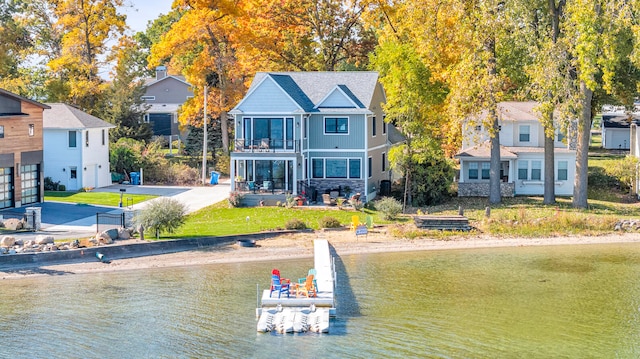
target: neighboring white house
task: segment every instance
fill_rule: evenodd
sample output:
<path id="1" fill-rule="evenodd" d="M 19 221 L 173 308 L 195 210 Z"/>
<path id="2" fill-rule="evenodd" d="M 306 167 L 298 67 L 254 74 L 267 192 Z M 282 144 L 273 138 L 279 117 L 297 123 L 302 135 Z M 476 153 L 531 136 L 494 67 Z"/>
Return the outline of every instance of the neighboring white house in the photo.
<path id="1" fill-rule="evenodd" d="M 498 108 L 501 167 L 500 176 L 502 180 L 501 187 L 502 196 L 531 195 L 544 195 L 544 132 L 535 108 L 539 104 L 535 102 L 500 102 Z M 468 119 L 463 127 L 463 148 L 455 157 L 460 160 L 460 174 L 458 184 L 458 196 L 488 196 L 489 192 L 490 151 L 488 131 L 481 121 L 487 114 L 482 114 L 475 119 Z M 573 145 L 568 144 L 564 134 L 556 129 L 555 148 L 555 195 L 568 196 L 573 195 L 576 155 Z"/>
<path id="2" fill-rule="evenodd" d="M 636 121 L 640 119 L 640 115 L 636 113 L 632 114 L 631 115 L 623 112 L 611 112 L 607 113 L 603 113 L 601 125 L 602 131 L 602 146 L 604 149 L 629 150 L 631 145 L 630 140 L 630 128 L 632 121 Z"/>
<path id="3" fill-rule="evenodd" d="M 65 185 L 67 190 L 73 191 L 89 187 L 97 188 L 111 185 L 111 179 L 109 157 L 109 137 L 108 130 L 115 126 L 96 117 L 86 113 L 72 106 L 60 103 L 46 104 L 52 108 L 44 110 L 43 140 L 44 144 L 44 176 L 49 177 L 55 182 Z"/>

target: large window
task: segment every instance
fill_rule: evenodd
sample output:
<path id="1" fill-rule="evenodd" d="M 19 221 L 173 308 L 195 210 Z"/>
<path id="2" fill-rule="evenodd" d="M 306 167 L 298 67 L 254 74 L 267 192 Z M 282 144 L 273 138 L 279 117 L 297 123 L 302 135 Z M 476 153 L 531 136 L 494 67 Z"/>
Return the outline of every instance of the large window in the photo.
<path id="1" fill-rule="evenodd" d="M 541 172 L 542 162 L 537 160 L 531 162 L 531 179 L 534 180 L 541 180 Z"/>
<path id="2" fill-rule="evenodd" d="M 68 144 L 70 148 L 74 148 L 77 147 L 77 140 L 76 131 L 69 131 L 68 134 Z"/>
<path id="3" fill-rule="evenodd" d="M 326 134 L 348 134 L 348 118 L 331 118 L 327 117 L 325 118 L 324 131 Z"/>
<path id="4" fill-rule="evenodd" d="M 568 161 L 558 161 L 557 172 L 557 180 L 564 181 L 568 179 Z"/>
<path id="5" fill-rule="evenodd" d="M 361 178 L 361 159 L 346 159 L 328 158 L 324 159 L 320 158 L 314 158 L 312 161 L 312 178 Z"/>
<path id="6" fill-rule="evenodd" d="M 476 162 L 471 162 L 470 164 L 469 162 L 468 178 L 471 179 L 478 179 L 478 163 Z"/>
<path id="7" fill-rule="evenodd" d="M 530 125 L 520 125 L 519 128 L 519 141 L 522 142 L 529 142 L 530 140 Z"/>
<path id="8" fill-rule="evenodd" d="M 518 161 L 518 179 L 521 180 L 527 180 L 528 178 L 528 161 Z"/>

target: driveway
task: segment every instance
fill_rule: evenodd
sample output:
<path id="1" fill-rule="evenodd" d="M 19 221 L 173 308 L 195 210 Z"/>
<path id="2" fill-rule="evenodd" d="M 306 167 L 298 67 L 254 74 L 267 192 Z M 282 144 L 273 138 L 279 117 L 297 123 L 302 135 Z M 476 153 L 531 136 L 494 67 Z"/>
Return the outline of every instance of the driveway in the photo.
<path id="1" fill-rule="evenodd" d="M 72 238 L 80 234 L 85 235 L 95 233 L 96 213 L 122 213 L 123 208 L 58 202 L 45 202 L 17 208 L 11 208 L 0 211 L 0 216 L 3 211 L 18 212 L 24 212 L 27 207 L 41 207 L 42 229 L 39 233 L 27 233 L 15 235 L 22 237 L 33 237 L 37 234 L 50 234 L 57 238 Z M 126 194 L 147 194 L 173 198 L 183 203 L 187 208 L 187 213 L 191 213 L 228 198 L 230 190 L 230 183 L 226 181 L 213 186 L 187 187 L 157 186 L 114 185 L 93 190 L 97 192 L 111 192 L 120 193 L 123 188 L 126 205 Z M 129 209 L 138 210 L 143 209 L 156 198 L 145 202 L 135 204 Z"/>

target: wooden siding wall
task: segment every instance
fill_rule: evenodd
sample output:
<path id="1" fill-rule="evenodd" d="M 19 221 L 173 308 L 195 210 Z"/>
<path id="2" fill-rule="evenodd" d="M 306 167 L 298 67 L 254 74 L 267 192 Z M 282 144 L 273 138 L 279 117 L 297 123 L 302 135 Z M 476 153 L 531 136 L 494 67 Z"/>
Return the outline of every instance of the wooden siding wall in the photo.
<path id="1" fill-rule="evenodd" d="M 42 174 L 43 170 L 42 158 L 43 144 L 43 108 L 26 102 L 22 102 L 20 110 L 28 116 L 18 116 L 0 117 L 0 126 L 4 126 L 4 138 L 0 140 L 0 154 L 13 155 L 14 161 L 13 165 L 14 169 L 14 200 L 17 206 L 21 203 L 21 190 L 20 172 L 21 160 L 23 156 L 30 159 L 31 164 L 41 164 L 40 169 L 40 190 L 41 196 L 40 201 L 42 200 L 43 188 Z M 29 137 L 29 125 L 34 124 L 34 135 Z M 40 159 L 37 163 L 34 154 L 40 154 Z"/>

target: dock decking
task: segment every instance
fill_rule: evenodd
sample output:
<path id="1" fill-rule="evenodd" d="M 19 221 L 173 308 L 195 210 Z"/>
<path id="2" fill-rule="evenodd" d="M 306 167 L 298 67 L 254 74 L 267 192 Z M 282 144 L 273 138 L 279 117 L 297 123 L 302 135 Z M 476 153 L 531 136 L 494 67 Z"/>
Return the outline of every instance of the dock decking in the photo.
<path id="1" fill-rule="evenodd" d="M 258 323 L 257 328 L 258 332 L 276 331 L 280 333 L 313 331 L 314 332 L 329 332 L 329 317 L 335 313 L 335 300 L 334 296 L 335 282 L 335 272 L 333 260 L 330 254 L 328 241 L 323 239 L 315 239 L 314 244 L 314 268 L 316 269 L 317 297 L 296 297 L 289 294 L 289 298 L 284 294 L 279 298 L 270 296 L 270 290 L 263 290 L 261 301 L 261 307 L 257 309 Z"/>

